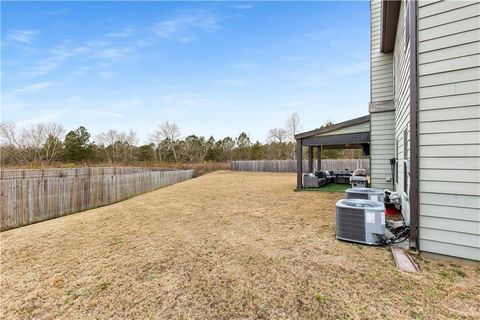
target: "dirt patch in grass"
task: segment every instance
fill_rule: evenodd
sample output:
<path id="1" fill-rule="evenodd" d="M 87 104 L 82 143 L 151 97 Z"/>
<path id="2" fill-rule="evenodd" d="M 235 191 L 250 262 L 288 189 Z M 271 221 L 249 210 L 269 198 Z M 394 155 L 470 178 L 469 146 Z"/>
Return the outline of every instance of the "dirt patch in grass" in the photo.
<path id="1" fill-rule="evenodd" d="M 333 193 L 294 192 L 295 174 L 236 173 L 220 171 L 136 197 L 120 203 L 1 233 L 1 310 L 3 318 L 36 319 L 123 318 L 145 319 L 195 318 L 199 319 L 214 318 L 288 318 L 417 319 L 479 318 L 479 266 L 416 258 L 422 270 L 420 274 L 403 273 L 395 269 L 389 249 L 351 244 L 335 240 L 334 204 L 343 194 Z"/>

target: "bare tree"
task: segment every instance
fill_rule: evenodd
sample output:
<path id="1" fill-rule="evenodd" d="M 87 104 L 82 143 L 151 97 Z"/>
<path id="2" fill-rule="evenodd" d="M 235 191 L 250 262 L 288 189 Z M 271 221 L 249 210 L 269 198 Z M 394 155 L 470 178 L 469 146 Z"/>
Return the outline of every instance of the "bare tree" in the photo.
<path id="1" fill-rule="evenodd" d="M 300 119 L 300 118 L 297 113 L 294 113 L 288 117 L 286 123 L 286 131 L 288 135 L 289 139 L 292 143 L 291 150 L 292 158 L 296 160 L 296 154 L 295 150 L 296 146 L 295 144 L 296 140 L 295 139 L 295 135 L 301 130 Z"/>
<path id="2" fill-rule="evenodd" d="M 292 142 L 296 141 L 295 140 L 295 136 L 301 129 L 300 123 L 300 119 L 297 113 L 294 113 L 288 117 L 286 123 L 286 129 L 285 129 L 288 135 Z"/>
<path id="3" fill-rule="evenodd" d="M 117 160 L 118 156 L 118 147 L 116 144 L 119 138 L 119 133 L 115 130 L 112 130 L 112 129 L 105 132 L 98 134 L 96 138 L 99 145 L 103 146 L 104 148 L 105 153 L 109 162 L 114 162 Z"/>
<path id="4" fill-rule="evenodd" d="M 121 140 L 120 140 L 122 147 L 122 158 L 123 162 L 130 162 L 134 157 L 134 148 L 138 143 L 138 138 L 135 131 L 131 130 L 127 133 L 122 133 L 121 136 Z"/>
<path id="5" fill-rule="evenodd" d="M 172 150 L 174 157 L 174 158 L 177 163 L 178 159 L 176 145 L 177 140 L 180 136 L 180 130 L 178 126 L 174 122 L 170 123 L 167 121 L 159 125 L 159 130 L 163 138 L 163 140 L 166 140 L 168 150 Z"/>
<path id="6" fill-rule="evenodd" d="M 108 130 L 108 131 L 101 133 L 97 136 L 97 140 L 104 148 L 108 161 L 113 162 L 120 161 L 126 163 L 132 160 L 133 158 L 134 147 L 138 144 L 138 139 L 135 131 L 130 130 L 127 134 L 127 132 L 118 132 L 115 130 Z"/>
<path id="7" fill-rule="evenodd" d="M 28 153 L 28 149 L 24 133 L 19 133 L 17 129 L 15 124 L 11 122 L 2 122 L 0 125 L 0 141 L 2 148 L 2 158 L 6 158 L 5 153 L 8 153 L 8 157 L 13 159 L 14 162 L 19 163 L 25 163 L 31 160 Z"/>
<path id="8" fill-rule="evenodd" d="M 42 145 L 42 158 L 48 162 L 56 161 L 61 150 L 62 146 L 61 138 L 65 133 L 65 129 L 60 124 L 56 123 L 45 123 L 41 131 L 44 135 Z"/>
<path id="9" fill-rule="evenodd" d="M 276 155 L 277 159 L 282 159 L 282 154 L 284 154 L 283 150 L 284 150 L 286 146 L 285 141 L 287 140 L 288 136 L 287 131 L 281 128 L 274 128 L 269 131 L 267 139 L 269 143 L 270 141 L 271 147 Z M 276 148 L 276 153 L 275 151 Z"/>
<path id="10" fill-rule="evenodd" d="M 154 149 L 154 160 L 159 161 L 161 162 L 163 159 L 163 155 L 164 147 L 166 143 L 163 136 L 162 132 L 158 129 L 149 135 L 148 140 L 150 143 L 154 144 L 155 148 Z"/>
<path id="11" fill-rule="evenodd" d="M 33 161 L 41 160 L 41 149 L 46 139 L 45 128 L 43 123 L 39 123 L 31 126 L 22 130 L 25 138 L 25 142 L 28 146 L 32 153 L 34 158 Z"/>
<path id="12" fill-rule="evenodd" d="M 26 128 L 17 129 L 14 123 L 4 123 L 0 123 L 0 138 L 3 151 L 9 152 L 11 157 L 18 163 L 24 163 L 30 161 L 46 161 L 48 162 L 56 160 L 62 145 L 60 139 L 65 131 L 62 126 L 56 123 L 38 123 Z"/>
<path id="13" fill-rule="evenodd" d="M 288 136 L 286 130 L 285 130 L 281 128 L 275 128 L 270 130 L 268 134 L 267 139 L 270 143 L 284 143 L 287 139 Z"/>
<path id="14" fill-rule="evenodd" d="M 212 136 L 207 141 L 203 136 L 199 137 L 191 135 L 185 138 L 184 149 L 185 154 L 189 161 L 194 162 L 203 162 L 209 150 L 213 149 L 215 142 Z"/>

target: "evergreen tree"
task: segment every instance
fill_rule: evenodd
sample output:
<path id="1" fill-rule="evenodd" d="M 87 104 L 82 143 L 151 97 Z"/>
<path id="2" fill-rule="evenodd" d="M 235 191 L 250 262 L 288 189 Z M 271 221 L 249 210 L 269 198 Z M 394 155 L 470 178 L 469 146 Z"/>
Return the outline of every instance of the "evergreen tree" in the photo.
<path id="1" fill-rule="evenodd" d="M 85 127 L 81 126 L 77 129 L 69 132 L 66 136 L 64 142 L 64 147 L 62 151 L 62 159 L 65 161 L 69 161 L 76 162 L 89 159 L 92 157 L 92 143 L 90 143 L 90 135 Z"/>

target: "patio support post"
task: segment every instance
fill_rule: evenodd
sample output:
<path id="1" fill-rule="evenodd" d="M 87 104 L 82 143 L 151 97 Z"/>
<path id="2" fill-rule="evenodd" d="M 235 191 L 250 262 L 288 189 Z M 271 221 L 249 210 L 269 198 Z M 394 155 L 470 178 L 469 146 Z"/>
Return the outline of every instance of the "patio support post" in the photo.
<path id="1" fill-rule="evenodd" d="M 296 142 L 296 150 L 297 170 L 297 189 L 301 189 L 303 188 L 302 179 L 302 170 L 303 172 L 302 163 L 303 162 L 302 155 L 302 141 L 301 139 L 297 139 Z"/>
<path id="2" fill-rule="evenodd" d="M 309 146 L 308 149 L 308 172 L 311 173 L 313 172 L 313 157 L 314 159 L 313 150 L 314 150 L 313 146 Z"/>
<path id="3" fill-rule="evenodd" d="M 317 149 L 317 171 L 321 171 L 322 169 L 321 160 L 321 156 L 322 146 L 319 146 Z"/>

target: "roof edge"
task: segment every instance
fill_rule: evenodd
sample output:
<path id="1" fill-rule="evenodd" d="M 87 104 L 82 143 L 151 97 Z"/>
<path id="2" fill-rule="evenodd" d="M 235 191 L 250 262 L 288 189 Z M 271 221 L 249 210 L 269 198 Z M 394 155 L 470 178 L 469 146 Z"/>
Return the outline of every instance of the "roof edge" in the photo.
<path id="1" fill-rule="evenodd" d="M 397 0 L 382 0 L 381 7 L 381 42 L 380 51 L 383 53 L 391 53 L 394 49 L 398 23 L 401 4 L 401 1 Z"/>
<path id="2" fill-rule="evenodd" d="M 342 122 L 326 127 L 321 128 L 308 131 L 294 135 L 296 140 L 316 135 L 323 133 L 332 131 L 346 127 L 347 127 L 359 124 L 370 121 L 370 115 L 366 115 L 364 116 L 352 119 Z"/>

